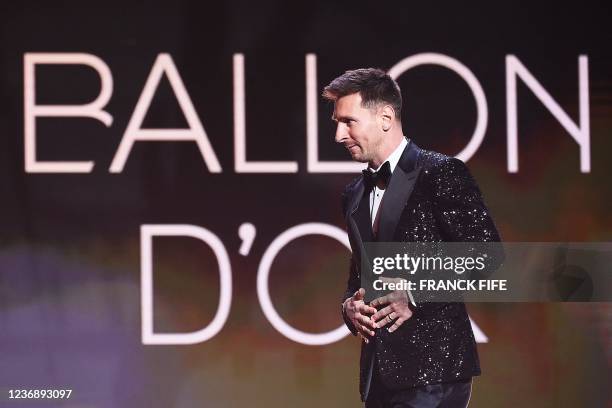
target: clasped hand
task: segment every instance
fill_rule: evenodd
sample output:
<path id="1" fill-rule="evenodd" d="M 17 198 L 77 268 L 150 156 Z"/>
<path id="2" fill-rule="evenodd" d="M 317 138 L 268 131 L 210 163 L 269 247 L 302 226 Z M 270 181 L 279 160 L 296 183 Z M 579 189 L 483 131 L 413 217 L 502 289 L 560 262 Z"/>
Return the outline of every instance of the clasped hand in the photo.
<path id="1" fill-rule="evenodd" d="M 368 305 L 364 303 L 365 289 L 361 288 L 352 296 L 345 301 L 345 312 L 347 317 L 357 330 L 360 337 L 368 344 L 369 338 L 375 335 L 374 329 L 381 328 L 394 321 L 394 322 L 388 329 L 389 332 L 393 332 L 399 328 L 405 321 L 412 317 L 412 312 L 408 306 L 409 301 L 407 292 L 402 290 L 394 291 L 386 295 L 375 299 Z M 390 282 L 394 282 L 399 279 L 387 278 L 382 277 L 381 280 Z M 376 308 L 383 306 L 380 310 Z"/>

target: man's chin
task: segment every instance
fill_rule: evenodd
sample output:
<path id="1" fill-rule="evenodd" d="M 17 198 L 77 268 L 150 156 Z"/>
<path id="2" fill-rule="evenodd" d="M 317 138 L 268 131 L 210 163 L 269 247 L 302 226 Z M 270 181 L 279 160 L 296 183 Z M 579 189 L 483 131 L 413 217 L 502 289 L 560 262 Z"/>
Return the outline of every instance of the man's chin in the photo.
<path id="1" fill-rule="evenodd" d="M 357 153 L 353 154 L 352 152 L 351 155 L 352 160 L 358 162 L 362 163 L 366 163 L 368 160 L 365 159 L 361 154 Z"/>

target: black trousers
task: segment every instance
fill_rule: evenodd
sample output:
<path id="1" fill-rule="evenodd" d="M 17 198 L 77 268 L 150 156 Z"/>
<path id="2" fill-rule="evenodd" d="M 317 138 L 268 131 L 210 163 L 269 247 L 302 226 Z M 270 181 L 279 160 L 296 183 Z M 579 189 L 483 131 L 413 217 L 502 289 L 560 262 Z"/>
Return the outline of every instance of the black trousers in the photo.
<path id="1" fill-rule="evenodd" d="M 461 380 L 453 383 L 444 383 L 422 386 L 399 390 L 390 390 L 383 386 L 378 379 L 378 375 L 373 375 L 370 391 L 365 406 L 368 408 L 466 408 L 470 400 L 472 385 L 472 379 Z"/>

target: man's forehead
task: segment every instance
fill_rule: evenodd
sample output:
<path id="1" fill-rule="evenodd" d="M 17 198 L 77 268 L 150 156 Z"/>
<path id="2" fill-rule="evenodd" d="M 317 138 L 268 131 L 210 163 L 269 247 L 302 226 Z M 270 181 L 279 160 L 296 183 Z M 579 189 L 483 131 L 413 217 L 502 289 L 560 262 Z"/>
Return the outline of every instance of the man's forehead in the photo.
<path id="1" fill-rule="evenodd" d="M 353 93 L 355 94 L 346 95 L 339 98 L 335 101 L 334 106 L 334 111 L 332 115 L 332 119 L 343 118 L 341 117 L 359 114 L 364 111 L 367 111 L 371 113 L 375 113 L 376 109 L 369 108 L 362 105 L 362 96 L 358 93 Z"/>
<path id="2" fill-rule="evenodd" d="M 345 106 L 361 106 L 362 98 L 360 94 L 361 93 L 354 93 L 352 94 L 346 95 L 338 98 L 335 103 L 336 106 L 340 105 Z"/>
<path id="3" fill-rule="evenodd" d="M 358 93 L 354 94 L 343 96 L 339 98 L 335 101 L 334 108 L 334 115 L 338 115 L 344 113 L 352 112 L 356 110 L 360 110 L 362 108 L 361 104 L 362 100 L 361 96 Z"/>

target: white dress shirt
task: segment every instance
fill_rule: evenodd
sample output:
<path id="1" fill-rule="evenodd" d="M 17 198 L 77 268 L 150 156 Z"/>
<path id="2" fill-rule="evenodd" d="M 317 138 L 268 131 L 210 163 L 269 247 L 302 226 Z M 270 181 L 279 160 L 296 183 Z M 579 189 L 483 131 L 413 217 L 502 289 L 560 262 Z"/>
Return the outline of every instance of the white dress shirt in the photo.
<path id="1" fill-rule="evenodd" d="M 368 167 L 368 171 L 373 172 L 379 171 L 383 164 L 388 161 L 390 165 L 390 170 L 392 174 L 399 161 L 404 150 L 408 143 L 406 138 L 402 138 L 401 142 L 389 156 L 386 160 L 384 160 L 380 166 L 375 170 Z M 369 197 L 371 220 L 372 226 L 374 226 L 374 222 L 376 218 L 380 204 L 385 193 L 385 189 L 381 189 L 376 186 L 375 185 L 370 194 L 370 199 Z"/>

